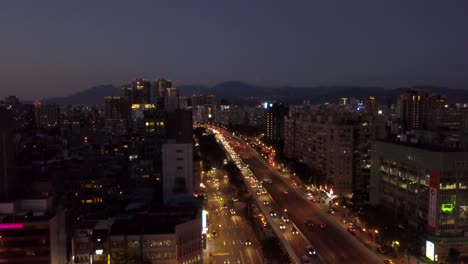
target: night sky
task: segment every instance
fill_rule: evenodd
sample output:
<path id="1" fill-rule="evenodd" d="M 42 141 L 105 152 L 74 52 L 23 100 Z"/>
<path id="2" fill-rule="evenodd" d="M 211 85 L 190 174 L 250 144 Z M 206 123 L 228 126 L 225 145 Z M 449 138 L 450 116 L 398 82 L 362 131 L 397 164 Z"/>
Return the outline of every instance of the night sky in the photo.
<path id="1" fill-rule="evenodd" d="M 157 1 L 30 1 L 13 0 L 0 2 L 0 97 L 13 94 L 25 99 L 68 95 L 99 84 L 123 84 L 138 76 L 152 79 L 164 76 L 173 80 L 176 85 L 189 84 L 209 85 L 228 80 L 239 80 L 257 84 L 280 85 L 368 85 L 392 88 L 417 84 L 429 84 L 457 88 L 468 89 L 468 1 L 462 0 L 336 1 L 297 0 L 293 1 L 254 0 L 242 1 L 217 0 Z"/>

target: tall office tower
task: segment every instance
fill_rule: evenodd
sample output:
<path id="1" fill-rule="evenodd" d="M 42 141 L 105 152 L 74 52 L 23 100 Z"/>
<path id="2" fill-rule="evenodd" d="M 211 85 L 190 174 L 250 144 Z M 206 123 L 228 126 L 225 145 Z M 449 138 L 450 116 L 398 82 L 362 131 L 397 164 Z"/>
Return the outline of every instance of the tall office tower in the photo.
<path id="1" fill-rule="evenodd" d="M 121 87 L 119 92 L 120 102 L 120 110 L 122 118 L 127 119 L 129 119 L 131 115 L 131 109 L 132 93 L 132 89 L 130 88 L 125 87 Z"/>
<path id="2" fill-rule="evenodd" d="M 163 145 L 162 149 L 163 187 L 163 199 L 165 203 L 174 198 L 190 195 L 193 193 L 193 143 L 192 130 L 193 123 L 192 118 L 192 114 L 190 110 L 177 110 L 166 114 L 166 133 L 167 143 Z"/>
<path id="3" fill-rule="evenodd" d="M 166 94 L 168 88 L 172 88 L 172 81 L 170 80 L 162 79 L 158 79 L 158 80 L 154 82 L 153 87 L 154 91 L 153 93 L 155 100 L 156 108 L 159 109 L 164 109 L 164 98 Z"/>
<path id="4" fill-rule="evenodd" d="M 167 88 L 165 93 L 164 100 L 164 110 L 167 112 L 172 112 L 179 108 L 179 101 L 178 92 L 176 88 L 172 87 L 168 88 Z"/>
<path id="5" fill-rule="evenodd" d="M 264 133 L 266 138 L 270 140 L 278 141 L 284 139 L 284 118 L 288 113 L 289 109 L 281 103 L 264 103 Z"/>
<path id="6" fill-rule="evenodd" d="M 150 102 L 150 82 L 146 80 L 139 78 L 132 82 L 132 89 L 131 104 L 149 104 Z"/>
<path id="7" fill-rule="evenodd" d="M 408 91 L 400 96 L 397 102 L 397 113 L 404 129 L 409 130 L 427 129 L 430 125 L 430 124 L 437 115 L 436 113 L 442 109 L 445 104 L 445 100 L 444 96 L 433 94 L 427 92 L 414 89 L 409 89 Z"/>
<path id="8" fill-rule="evenodd" d="M 36 126 L 38 128 L 48 129 L 57 128 L 60 126 L 60 107 L 57 105 L 39 105 L 35 108 L 35 112 Z"/>
<path id="9" fill-rule="evenodd" d="M 188 109 L 188 103 L 189 105 L 188 98 L 184 96 L 179 96 L 179 109 Z"/>
<path id="10" fill-rule="evenodd" d="M 378 110 L 378 108 L 375 97 L 373 96 L 369 96 L 365 101 L 365 111 L 369 113 L 376 114 Z"/>
<path id="11" fill-rule="evenodd" d="M 16 173 L 15 154 L 15 150 L 13 142 L 13 135 L 15 126 L 14 122 L 13 113 L 8 110 L 0 108 L 0 202 L 5 201 L 9 201 L 13 199 L 15 184 Z"/>
<path id="12" fill-rule="evenodd" d="M 193 139 L 192 135 L 193 125 L 192 113 L 190 110 L 186 110 L 178 109 L 178 110 L 166 114 L 166 137 L 169 139 L 173 139 L 177 141 L 175 142 L 182 143 L 192 143 Z"/>
<path id="13" fill-rule="evenodd" d="M 121 113 L 121 102 L 120 97 L 115 97 L 107 96 L 105 97 L 104 98 L 104 108 L 103 110 L 104 114 L 104 118 L 109 119 L 118 119 L 122 118 Z"/>

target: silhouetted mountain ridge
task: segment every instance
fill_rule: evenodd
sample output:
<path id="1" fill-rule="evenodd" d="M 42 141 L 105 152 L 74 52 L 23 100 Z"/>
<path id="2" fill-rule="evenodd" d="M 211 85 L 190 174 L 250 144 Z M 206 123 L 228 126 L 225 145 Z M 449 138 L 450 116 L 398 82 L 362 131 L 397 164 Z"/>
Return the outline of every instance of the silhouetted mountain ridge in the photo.
<path id="1" fill-rule="evenodd" d="M 303 100 L 307 99 L 314 103 L 321 103 L 326 102 L 337 103 L 342 97 L 362 99 L 371 95 L 375 96 L 378 102 L 395 102 L 398 96 L 406 91 L 410 87 L 391 89 L 385 89 L 381 87 L 347 86 L 318 86 L 314 87 L 300 86 L 284 86 L 278 87 L 263 85 L 258 85 L 250 84 L 238 81 L 227 81 L 210 87 L 202 85 L 186 85 L 176 86 L 180 92 L 181 95 L 190 96 L 194 94 L 213 94 L 219 99 L 225 98 L 234 103 L 257 103 L 264 100 L 276 100 L 291 104 L 301 103 Z M 66 97 L 43 99 L 44 103 L 49 103 L 65 105 L 68 104 L 80 104 L 84 105 L 101 104 L 104 96 L 114 96 L 118 95 L 118 87 L 113 85 L 99 85 Z M 453 103 L 457 102 L 464 103 L 468 102 L 468 90 L 455 89 L 425 85 L 412 87 L 435 93 L 443 94 L 447 96 L 448 102 Z"/>

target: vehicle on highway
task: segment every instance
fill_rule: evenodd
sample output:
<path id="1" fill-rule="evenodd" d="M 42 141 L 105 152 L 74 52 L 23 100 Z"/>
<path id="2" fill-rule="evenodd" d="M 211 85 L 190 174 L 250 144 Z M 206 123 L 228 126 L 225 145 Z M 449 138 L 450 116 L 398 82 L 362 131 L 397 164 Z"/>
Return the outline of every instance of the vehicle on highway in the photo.
<path id="1" fill-rule="evenodd" d="M 391 252 L 392 248 L 390 246 L 386 245 L 384 246 L 382 246 L 378 247 L 378 251 L 382 254 L 385 254 Z"/>
<path id="2" fill-rule="evenodd" d="M 348 230 L 348 232 L 354 235 L 356 231 L 356 229 L 352 227 L 350 227 L 346 230 Z"/>
<path id="3" fill-rule="evenodd" d="M 267 205 L 270 203 L 268 201 L 264 200 L 262 202 L 263 205 Z"/>
<path id="4" fill-rule="evenodd" d="M 327 228 L 327 225 L 322 223 L 322 224 L 319 225 L 321 229 L 323 229 Z"/>
<path id="5" fill-rule="evenodd" d="M 302 263 L 305 264 L 310 264 L 311 263 L 308 257 L 304 255 L 303 257 L 302 255 Z"/>
<path id="6" fill-rule="evenodd" d="M 291 227 L 291 233 L 295 235 L 298 234 L 298 230 L 294 227 Z"/>
<path id="7" fill-rule="evenodd" d="M 315 256 L 317 254 L 316 251 L 312 246 L 308 246 L 306 249 L 308 254 L 311 256 Z"/>
<path id="8" fill-rule="evenodd" d="M 268 178 L 266 178 L 265 177 L 264 182 L 268 183 L 272 183 L 272 180 Z"/>
<path id="9" fill-rule="evenodd" d="M 314 223 L 310 220 L 306 220 L 305 223 L 305 225 L 309 228 L 313 228 L 314 227 Z"/>
<path id="10" fill-rule="evenodd" d="M 247 239 L 245 242 L 245 245 L 249 246 L 253 243 L 251 241 Z"/>
<path id="11" fill-rule="evenodd" d="M 269 212 L 270 216 L 275 217 L 277 216 L 277 213 L 273 210 Z"/>
<path id="12" fill-rule="evenodd" d="M 287 229 L 286 228 L 285 224 L 280 224 L 279 227 L 281 230 Z"/>
<path id="13" fill-rule="evenodd" d="M 238 200 L 238 198 L 233 197 L 232 200 L 233 202 L 237 202 Z"/>
<path id="14" fill-rule="evenodd" d="M 231 215 L 235 215 L 236 213 L 235 209 L 232 209 L 231 207 L 230 211 Z"/>
<path id="15" fill-rule="evenodd" d="M 331 209 L 327 212 L 332 215 L 335 214 L 335 210 L 333 209 Z"/>
<path id="16" fill-rule="evenodd" d="M 383 263 L 388 264 L 394 264 L 395 262 L 391 259 L 387 259 L 383 261 L 385 262 Z"/>
<path id="17" fill-rule="evenodd" d="M 212 237 L 217 237 L 218 235 L 216 231 L 212 231 L 211 234 Z"/>
<path id="18" fill-rule="evenodd" d="M 289 193 L 288 190 L 284 190 L 283 193 L 283 194 L 287 195 Z"/>
<path id="19" fill-rule="evenodd" d="M 281 216 L 281 219 L 284 223 L 285 221 L 285 223 L 290 221 L 289 218 L 288 218 L 285 216 Z"/>

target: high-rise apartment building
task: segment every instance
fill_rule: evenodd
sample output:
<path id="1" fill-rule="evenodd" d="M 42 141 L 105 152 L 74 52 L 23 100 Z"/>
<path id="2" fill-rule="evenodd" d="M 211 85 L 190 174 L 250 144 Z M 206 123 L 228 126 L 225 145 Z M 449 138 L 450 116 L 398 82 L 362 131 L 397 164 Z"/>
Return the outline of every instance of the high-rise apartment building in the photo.
<path id="1" fill-rule="evenodd" d="M 281 103 L 264 103 L 264 121 L 263 123 L 264 127 L 263 131 L 266 138 L 270 140 L 278 141 L 284 139 L 284 118 L 288 113 L 288 108 Z"/>
<path id="2" fill-rule="evenodd" d="M 370 171 L 371 166 L 369 153 L 372 139 L 385 137 L 385 123 L 381 116 L 376 116 L 355 112 L 335 112 L 331 110 L 326 110 L 292 115 L 285 118 L 285 155 L 303 162 L 318 173 L 333 189 L 335 193 L 348 194 L 365 194 L 369 183 Z"/>
<path id="3" fill-rule="evenodd" d="M 400 96 L 397 102 L 397 114 L 402 125 L 405 130 L 427 129 L 436 117 L 437 112 L 443 108 L 445 104 L 445 99 L 442 95 L 432 94 L 427 92 L 414 89 L 409 89 L 408 91 Z"/>
<path id="4" fill-rule="evenodd" d="M 14 190 L 15 186 L 16 174 L 15 153 L 15 149 L 13 141 L 13 136 L 15 125 L 13 114 L 10 110 L 0 108 L 0 202 L 4 201 L 8 201 L 12 200 L 15 192 Z"/>
<path id="5" fill-rule="evenodd" d="M 153 83 L 154 94 L 154 99 L 156 106 L 157 109 L 164 109 L 165 97 L 167 94 L 167 90 L 168 88 L 172 88 L 172 81 L 170 80 L 163 79 L 159 79 Z"/>
<path id="6" fill-rule="evenodd" d="M 149 104 L 151 100 L 150 99 L 150 82 L 146 80 L 139 78 L 132 82 L 131 99 L 131 104 Z"/>
<path id="7" fill-rule="evenodd" d="M 109 119 L 118 119 L 122 118 L 121 113 L 121 102 L 120 97 L 115 97 L 108 96 L 104 97 L 104 108 L 103 110 L 104 118 Z"/>
<path id="8" fill-rule="evenodd" d="M 60 125 L 60 113 L 61 115 L 60 107 L 57 105 L 39 105 L 35 108 L 35 112 L 36 126 L 37 128 L 48 129 L 58 128 Z"/>

